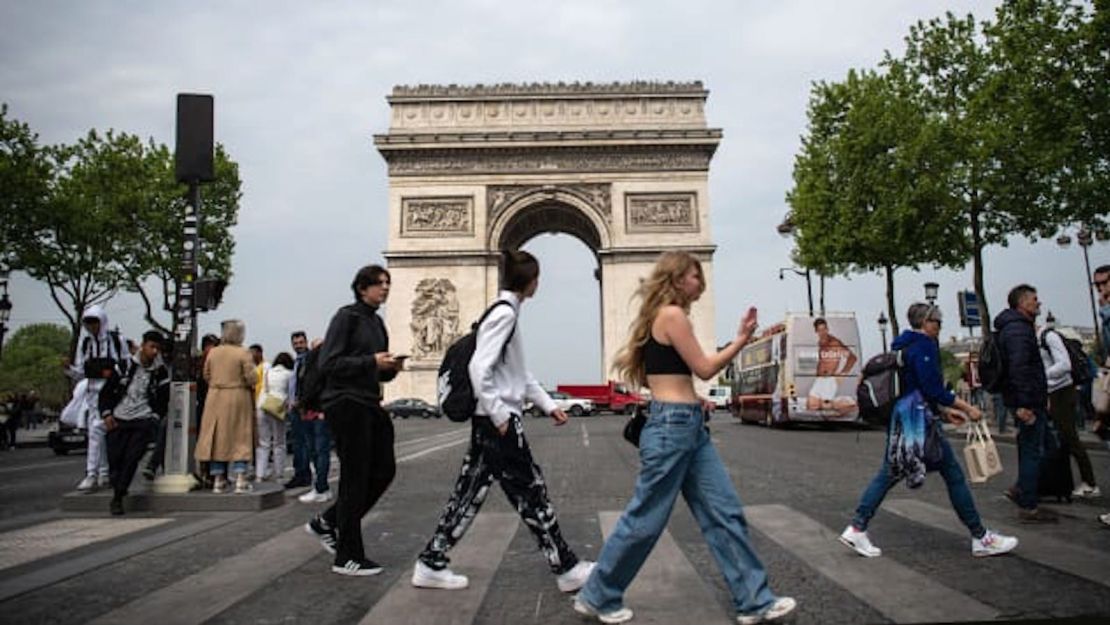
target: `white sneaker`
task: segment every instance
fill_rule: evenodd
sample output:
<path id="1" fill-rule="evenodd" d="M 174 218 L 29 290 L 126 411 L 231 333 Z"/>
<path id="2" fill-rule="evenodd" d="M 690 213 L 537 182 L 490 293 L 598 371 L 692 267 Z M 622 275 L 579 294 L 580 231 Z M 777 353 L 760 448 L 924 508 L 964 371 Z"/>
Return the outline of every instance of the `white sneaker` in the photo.
<path id="1" fill-rule="evenodd" d="M 973 538 L 972 543 L 972 555 L 976 557 L 986 557 L 1004 554 L 1016 548 L 1019 542 L 1017 538 L 999 534 L 991 530 L 987 530 L 986 534 L 981 538 Z"/>
<path id="2" fill-rule="evenodd" d="M 75 487 L 79 491 L 86 491 L 90 492 L 96 490 L 98 486 L 97 476 L 93 475 L 88 475 Z"/>
<path id="3" fill-rule="evenodd" d="M 580 560 L 573 568 L 559 575 L 557 579 L 557 586 L 560 591 L 566 593 L 575 592 L 581 588 L 586 582 L 595 565 L 593 561 Z"/>
<path id="4" fill-rule="evenodd" d="M 451 590 L 464 589 L 468 587 L 469 581 L 466 576 L 453 573 L 450 569 L 434 570 L 418 560 L 415 565 L 411 582 L 414 587 Z"/>
<path id="5" fill-rule="evenodd" d="M 1083 498 L 1096 498 L 1101 496 L 1101 492 L 1099 486 L 1092 486 L 1082 481 L 1072 492 L 1072 497 Z"/>
<path id="6" fill-rule="evenodd" d="M 623 607 L 617 610 L 609 612 L 600 612 L 580 599 L 576 596 L 574 602 L 574 610 L 579 614 L 583 616 L 596 618 L 599 621 L 608 625 L 623 623 L 633 618 L 633 611 L 626 607 Z"/>
<path id="7" fill-rule="evenodd" d="M 317 492 L 313 489 L 312 489 L 298 496 L 298 500 L 303 503 L 308 504 L 329 502 L 332 498 L 332 494 L 330 490 L 322 492 Z"/>
<path id="8" fill-rule="evenodd" d="M 882 553 L 881 549 L 872 544 L 866 532 L 857 531 L 853 526 L 849 525 L 839 537 L 839 541 L 843 544 L 851 548 L 863 557 L 879 557 Z"/>
<path id="9" fill-rule="evenodd" d="M 772 603 L 770 607 L 758 614 L 738 614 L 736 618 L 738 625 L 754 625 L 760 623 L 770 622 L 776 620 L 785 616 L 794 610 L 797 604 L 793 598 L 789 597 L 780 597 Z"/>

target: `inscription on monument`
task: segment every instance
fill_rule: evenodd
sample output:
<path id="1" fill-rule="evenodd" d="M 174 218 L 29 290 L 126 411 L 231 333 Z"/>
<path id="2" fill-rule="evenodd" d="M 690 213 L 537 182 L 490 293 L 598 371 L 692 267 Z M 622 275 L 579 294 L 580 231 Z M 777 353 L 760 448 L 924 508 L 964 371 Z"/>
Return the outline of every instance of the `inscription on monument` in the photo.
<path id="1" fill-rule="evenodd" d="M 459 306 L 456 288 L 449 279 L 427 278 L 420 281 L 415 288 L 415 295 L 411 309 L 412 320 L 410 326 L 413 336 L 413 355 L 417 358 L 430 358 L 442 356 L 447 347 L 459 336 Z"/>
<path id="2" fill-rule="evenodd" d="M 664 194 L 629 194 L 625 195 L 627 227 L 629 232 L 651 232 L 670 231 L 685 232 L 698 230 L 697 208 L 694 193 L 666 193 Z"/>
<path id="3" fill-rule="evenodd" d="M 402 198 L 401 237 L 428 237 L 456 235 L 471 235 L 473 231 L 473 197 L 424 197 L 420 198 Z"/>

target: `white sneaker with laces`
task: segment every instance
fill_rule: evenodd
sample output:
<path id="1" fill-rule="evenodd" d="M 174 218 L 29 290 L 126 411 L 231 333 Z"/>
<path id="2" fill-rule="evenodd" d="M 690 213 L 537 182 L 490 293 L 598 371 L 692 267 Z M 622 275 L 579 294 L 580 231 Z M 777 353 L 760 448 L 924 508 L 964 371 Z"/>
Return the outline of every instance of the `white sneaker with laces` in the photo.
<path id="1" fill-rule="evenodd" d="M 308 504 L 329 502 L 332 498 L 332 494 L 330 490 L 322 492 L 318 492 L 311 488 L 310 490 L 298 496 L 298 500 L 303 503 Z"/>
<path id="2" fill-rule="evenodd" d="M 595 565 L 593 561 L 580 560 L 573 568 L 559 575 L 557 579 L 557 585 L 560 591 L 566 593 L 575 592 L 581 588 L 586 582 Z"/>
<path id="3" fill-rule="evenodd" d="M 1083 498 L 1096 498 L 1101 496 L 1101 492 L 1099 487 L 1090 485 L 1082 481 L 1072 492 L 1072 497 Z"/>
<path id="4" fill-rule="evenodd" d="M 853 526 L 849 525 L 842 533 L 839 537 L 839 541 L 843 544 L 851 548 L 863 557 L 879 557 L 882 553 L 881 549 L 873 545 L 868 536 L 866 531 L 862 532 L 856 530 Z"/>
<path id="5" fill-rule="evenodd" d="M 793 598 L 789 597 L 780 597 L 772 603 L 770 607 L 758 614 L 739 614 L 736 618 L 738 625 L 754 625 L 760 623 L 770 622 L 776 620 L 785 616 L 794 610 L 797 604 Z"/>
<path id="6" fill-rule="evenodd" d="M 466 576 L 453 573 L 450 569 L 434 570 L 418 560 L 415 565 L 411 583 L 413 587 L 452 590 L 464 589 L 468 587 L 469 581 Z"/>
<path id="7" fill-rule="evenodd" d="M 576 596 L 574 602 L 574 610 L 582 616 L 595 618 L 602 623 L 609 625 L 613 625 L 627 622 L 633 618 L 633 612 L 629 608 L 625 607 L 609 612 L 600 612 Z"/>
<path id="8" fill-rule="evenodd" d="M 972 555 L 976 557 L 986 557 L 1005 554 L 1017 547 L 1019 541 L 1017 538 L 999 534 L 991 530 L 987 530 L 986 534 L 981 538 L 973 538 L 972 543 Z"/>
<path id="9" fill-rule="evenodd" d="M 97 489 L 97 477 L 94 475 L 88 475 L 75 487 L 79 491 L 93 491 Z"/>

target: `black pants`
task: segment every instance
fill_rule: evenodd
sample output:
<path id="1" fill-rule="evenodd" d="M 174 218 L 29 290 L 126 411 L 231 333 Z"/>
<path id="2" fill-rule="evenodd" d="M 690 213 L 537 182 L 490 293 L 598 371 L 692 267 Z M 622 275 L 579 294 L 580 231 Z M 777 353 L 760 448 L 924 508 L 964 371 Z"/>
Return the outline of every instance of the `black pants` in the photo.
<path id="1" fill-rule="evenodd" d="M 1091 486 L 1096 484 L 1093 468 L 1085 448 L 1079 438 L 1075 422 L 1076 398 L 1076 388 L 1069 385 L 1050 394 L 1050 415 L 1060 434 L 1068 446 L 1070 455 L 1075 458 L 1083 482 Z"/>
<path id="2" fill-rule="evenodd" d="M 126 495 L 130 484 L 133 479 L 139 463 L 146 451 L 147 446 L 155 438 L 155 429 L 159 423 L 156 419 L 145 418 L 132 420 L 116 420 L 117 427 L 107 433 L 106 440 L 110 482 L 116 495 L 121 496 Z"/>
<path id="3" fill-rule="evenodd" d="M 554 509 L 549 500 L 541 470 L 534 461 L 525 437 L 520 417 L 514 415 L 503 437 L 488 418 L 476 416 L 472 419 L 471 441 L 453 492 L 441 515 L 434 534 L 419 557 L 424 564 L 439 571 L 449 564 L 447 553 L 461 538 L 479 511 L 494 479 L 498 480 L 503 491 L 537 541 L 553 573 L 562 574 L 575 566 L 579 560 L 562 537 Z"/>
<path id="4" fill-rule="evenodd" d="M 326 406 L 326 419 L 331 426 L 340 465 L 337 501 L 322 514 L 324 521 L 338 531 L 336 563 L 365 558 L 361 529 L 361 520 L 387 489 L 394 477 L 396 469 L 394 451 L 394 432 L 390 416 L 378 405 L 369 406 L 349 401 L 342 401 Z"/>
<path id="5" fill-rule="evenodd" d="M 168 416 L 161 418 L 155 427 L 157 432 L 156 437 L 155 446 L 147 464 L 148 469 L 152 472 L 156 472 L 163 467 L 168 423 Z"/>

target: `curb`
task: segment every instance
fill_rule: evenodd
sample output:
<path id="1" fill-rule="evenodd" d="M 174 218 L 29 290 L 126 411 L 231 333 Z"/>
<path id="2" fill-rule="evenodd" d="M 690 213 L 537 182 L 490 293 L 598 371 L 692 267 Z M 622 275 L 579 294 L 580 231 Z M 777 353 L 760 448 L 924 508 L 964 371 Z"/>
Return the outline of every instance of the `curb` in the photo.
<path id="1" fill-rule="evenodd" d="M 1088 450 L 1092 450 L 1097 452 L 1110 453 L 1110 452 L 1101 440 L 1089 440 L 1081 436 L 1081 444 Z M 992 437 L 996 443 L 1012 445 L 1016 445 L 1016 434 L 1008 433 L 1000 435 L 992 432 Z M 962 440 L 966 439 L 966 430 L 945 428 L 944 431 L 946 437 L 950 439 L 958 439 Z"/>

